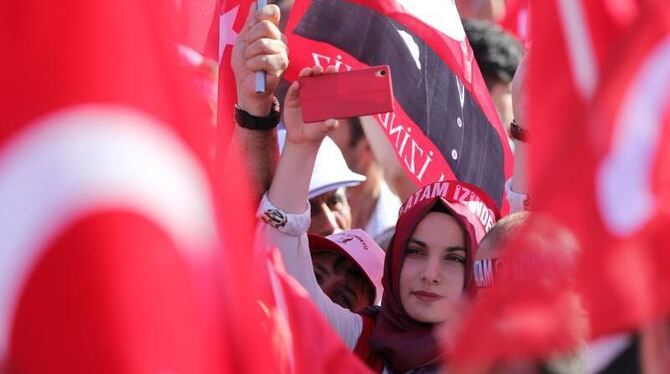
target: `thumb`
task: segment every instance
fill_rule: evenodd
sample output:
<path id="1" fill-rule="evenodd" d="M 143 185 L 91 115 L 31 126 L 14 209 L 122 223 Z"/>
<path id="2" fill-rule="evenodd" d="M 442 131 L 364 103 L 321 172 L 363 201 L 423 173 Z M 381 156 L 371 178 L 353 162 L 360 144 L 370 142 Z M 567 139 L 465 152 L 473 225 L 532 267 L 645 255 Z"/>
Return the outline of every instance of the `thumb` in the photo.
<path id="1" fill-rule="evenodd" d="M 329 132 L 333 130 L 339 126 L 339 121 L 336 119 L 329 119 L 325 121 L 324 122 L 324 130 L 325 132 Z"/>
<path id="2" fill-rule="evenodd" d="M 299 87 L 299 83 L 296 79 L 290 86 L 287 91 L 284 104 L 285 106 L 296 107 L 300 105 Z"/>
<path id="3" fill-rule="evenodd" d="M 323 136 L 327 135 L 333 130 L 339 126 L 339 121 L 335 119 L 328 119 L 328 120 L 318 123 L 313 123 L 309 125 L 312 126 L 318 126 L 318 129 Z"/>

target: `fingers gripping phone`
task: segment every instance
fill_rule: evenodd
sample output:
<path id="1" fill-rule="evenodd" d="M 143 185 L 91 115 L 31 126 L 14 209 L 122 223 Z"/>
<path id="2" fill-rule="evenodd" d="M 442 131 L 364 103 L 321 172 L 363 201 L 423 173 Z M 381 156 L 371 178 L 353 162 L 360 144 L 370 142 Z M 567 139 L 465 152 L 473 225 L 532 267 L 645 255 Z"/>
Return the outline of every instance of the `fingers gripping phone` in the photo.
<path id="1" fill-rule="evenodd" d="M 356 70 L 299 78 L 303 121 L 306 123 L 322 121 L 331 118 L 340 119 L 380 113 L 393 112 L 393 95 L 390 70 L 389 66 L 383 65 Z"/>

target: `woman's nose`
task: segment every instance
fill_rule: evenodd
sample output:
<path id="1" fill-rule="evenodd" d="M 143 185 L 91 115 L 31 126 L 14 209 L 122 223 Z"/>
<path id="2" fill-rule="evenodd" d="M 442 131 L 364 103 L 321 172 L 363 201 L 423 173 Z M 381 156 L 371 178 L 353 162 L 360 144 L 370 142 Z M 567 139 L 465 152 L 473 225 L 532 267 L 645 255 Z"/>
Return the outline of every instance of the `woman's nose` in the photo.
<path id="1" fill-rule="evenodd" d="M 442 269 L 440 265 L 440 259 L 436 257 L 429 257 L 425 262 L 423 270 L 421 276 L 422 280 L 429 283 L 438 284 L 442 281 Z"/>

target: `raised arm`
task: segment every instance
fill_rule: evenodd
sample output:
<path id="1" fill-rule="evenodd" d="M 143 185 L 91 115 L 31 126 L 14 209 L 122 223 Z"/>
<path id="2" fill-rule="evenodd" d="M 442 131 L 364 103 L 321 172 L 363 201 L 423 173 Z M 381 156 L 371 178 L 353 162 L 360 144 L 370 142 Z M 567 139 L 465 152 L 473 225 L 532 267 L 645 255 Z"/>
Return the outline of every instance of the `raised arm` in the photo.
<path id="1" fill-rule="evenodd" d="M 362 127 L 368 141 L 375 157 L 381 165 L 384 170 L 384 175 L 387 182 L 391 188 L 400 198 L 403 201 L 416 191 L 416 186 L 412 180 L 408 177 L 399 160 L 395 150 L 386 138 L 383 130 L 374 118 L 370 116 L 361 117 Z"/>
<path id="2" fill-rule="evenodd" d="M 298 81 L 294 82 L 288 90 L 283 108 L 284 120 L 287 130 L 285 145 L 271 186 L 266 196 L 263 198 L 257 215 L 267 223 L 261 229 L 268 241 L 281 251 L 287 270 L 308 292 L 315 303 L 349 347 L 353 349 L 362 330 L 362 322 L 361 317 L 334 303 L 323 292 L 316 281 L 310 255 L 306 231 L 309 225 L 308 188 L 318 149 L 327 133 L 339 125 L 338 121 L 330 119 L 324 122 L 306 124 L 302 122 Z M 300 76 L 305 76 L 323 73 L 323 68 L 317 66 L 301 70 Z M 335 72 L 334 67 L 329 67 L 327 72 Z"/>
<path id="3" fill-rule="evenodd" d="M 230 167 L 242 167 L 250 179 L 253 190 L 254 201 L 259 202 L 263 192 L 269 188 L 278 160 L 279 155 L 276 128 L 279 118 L 278 114 L 273 117 L 274 94 L 282 76 L 288 65 L 288 51 L 278 27 L 280 20 L 280 9 L 275 5 L 268 5 L 259 10 L 250 10 L 248 18 L 234 45 L 232 59 L 232 65 L 235 76 L 237 92 L 237 107 L 249 115 L 259 118 L 267 126 L 252 129 L 250 125 L 236 121 L 229 151 L 238 153 L 241 163 L 231 163 Z M 255 73 L 261 70 L 265 71 L 266 79 L 266 88 L 264 93 L 255 93 Z M 234 170 L 228 175 L 239 175 L 238 170 Z"/>

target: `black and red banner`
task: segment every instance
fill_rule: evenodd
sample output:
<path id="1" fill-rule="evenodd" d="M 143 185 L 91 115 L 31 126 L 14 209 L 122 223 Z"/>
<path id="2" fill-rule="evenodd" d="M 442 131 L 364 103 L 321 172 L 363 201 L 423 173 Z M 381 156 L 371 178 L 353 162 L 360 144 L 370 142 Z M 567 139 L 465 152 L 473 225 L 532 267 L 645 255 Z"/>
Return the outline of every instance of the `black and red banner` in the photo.
<path id="1" fill-rule="evenodd" d="M 457 179 L 479 186 L 505 211 L 504 182 L 512 173 L 512 155 L 503 129 L 466 39 L 454 4 L 444 4 L 435 10 L 420 2 L 406 3 L 402 1 L 378 0 L 344 1 L 307 0 L 295 2 L 287 28 L 287 34 L 291 56 L 291 65 L 286 75 L 288 79 L 295 79 L 301 67 L 316 65 L 334 65 L 341 69 L 351 69 L 383 64 L 391 66 L 395 100 L 395 112 L 375 116 L 393 146 L 402 165 L 417 185 L 445 179 Z"/>

